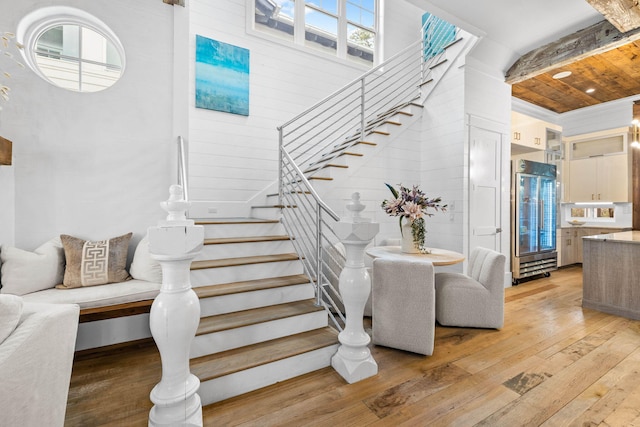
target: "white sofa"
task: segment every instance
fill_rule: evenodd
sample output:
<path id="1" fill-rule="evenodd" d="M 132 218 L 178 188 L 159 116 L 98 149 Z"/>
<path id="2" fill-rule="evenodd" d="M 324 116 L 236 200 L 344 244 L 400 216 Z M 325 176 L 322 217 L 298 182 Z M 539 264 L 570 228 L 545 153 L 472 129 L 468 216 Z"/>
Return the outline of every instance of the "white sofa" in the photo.
<path id="1" fill-rule="evenodd" d="M 45 425 L 50 427 L 63 426 L 69 389 L 76 336 L 78 325 L 79 309 L 77 305 L 67 304 L 40 304 L 23 302 L 20 297 L 11 295 L 0 295 L 0 330 L 4 330 L 0 335 L 0 426 L 40 427 Z"/>

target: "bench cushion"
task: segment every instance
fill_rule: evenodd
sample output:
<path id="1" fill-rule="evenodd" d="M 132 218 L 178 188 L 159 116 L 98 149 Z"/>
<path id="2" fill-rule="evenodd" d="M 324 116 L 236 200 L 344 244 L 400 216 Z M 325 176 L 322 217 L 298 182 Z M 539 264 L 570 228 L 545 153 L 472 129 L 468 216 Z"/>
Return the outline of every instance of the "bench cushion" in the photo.
<path id="1" fill-rule="evenodd" d="M 128 281 L 95 286 L 61 290 L 62 289 L 47 289 L 22 296 L 25 302 L 50 303 L 69 303 L 78 304 L 81 309 L 99 307 L 152 299 L 158 295 L 161 284 L 157 283 L 133 279 Z"/>

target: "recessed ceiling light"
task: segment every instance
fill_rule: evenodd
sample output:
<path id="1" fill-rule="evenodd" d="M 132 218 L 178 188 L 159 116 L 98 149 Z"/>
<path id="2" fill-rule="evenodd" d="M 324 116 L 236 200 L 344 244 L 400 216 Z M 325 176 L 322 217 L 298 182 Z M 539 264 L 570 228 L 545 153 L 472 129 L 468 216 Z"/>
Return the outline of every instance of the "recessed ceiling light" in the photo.
<path id="1" fill-rule="evenodd" d="M 585 92 L 589 94 L 595 92 L 595 89 L 594 88 L 590 88 L 585 91 Z"/>
<path id="2" fill-rule="evenodd" d="M 552 77 L 555 79 L 560 79 L 565 78 L 571 75 L 573 73 L 570 71 L 565 71 L 554 74 Z"/>

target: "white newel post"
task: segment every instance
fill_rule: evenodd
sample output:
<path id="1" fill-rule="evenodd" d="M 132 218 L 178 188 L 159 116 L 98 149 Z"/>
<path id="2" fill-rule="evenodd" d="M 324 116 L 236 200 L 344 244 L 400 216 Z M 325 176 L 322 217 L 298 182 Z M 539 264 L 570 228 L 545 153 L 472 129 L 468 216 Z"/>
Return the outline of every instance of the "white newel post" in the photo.
<path id="1" fill-rule="evenodd" d="M 200 307 L 198 298 L 191 288 L 190 277 L 190 264 L 203 247 L 204 231 L 202 226 L 196 226 L 192 220 L 187 220 L 185 214 L 190 203 L 183 199 L 182 187 L 173 184 L 170 189 L 170 199 L 160 204 L 168 213 L 167 220 L 158 222 L 158 226 L 149 228 L 148 232 L 150 253 L 161 264 L 163 276 L 162 286 L 152 305 L 150 315 L 150 328 L 160 353 L 162 365 L 162 379 L 151 391 L 150 398 L 154 405 L 149 414 L 149 426 L 203 426 L 202 407 L 198 391 L 200 380 L 189 370 L 189 350 L 200 320 Z"/>
<path id="2" fill-rule="evenodd" d="M 346 264 L 339 277 L 339 291 L 342 297 L 345 308 L 346 324 L 345 328 L 339 335 L 340 346 L 337 352 L 332 358 L 332 367 L 350 384 L 378 374 L 378 367 L 370 352 L 368 345 L 371 339 L 364 329 L 363 322 L 364 309 L 371 290 L 371 279 L 364 263 L 364 251 L 366 247 L 379 231 L 379 223 L 374 223 L 369 219 L 360 217 L 360 212 L 366 207 L 360 203 L 359 193 L 353 193 L 351 202 L 347 206 L 351 216 L 342 220 L 336 224 L 334 231 L 346 248 Z"/>

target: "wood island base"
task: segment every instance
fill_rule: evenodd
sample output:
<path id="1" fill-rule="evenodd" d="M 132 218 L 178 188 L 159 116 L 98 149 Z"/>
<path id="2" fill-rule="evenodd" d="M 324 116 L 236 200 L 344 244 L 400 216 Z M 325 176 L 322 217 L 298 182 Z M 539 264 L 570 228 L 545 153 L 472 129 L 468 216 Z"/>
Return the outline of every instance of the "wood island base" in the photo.
<path id="1" fill-rule="evenodd" d="M 640 231 L 628 231 L 617 233 L 583 237 L 583 307 L 640 321 Z"/>

